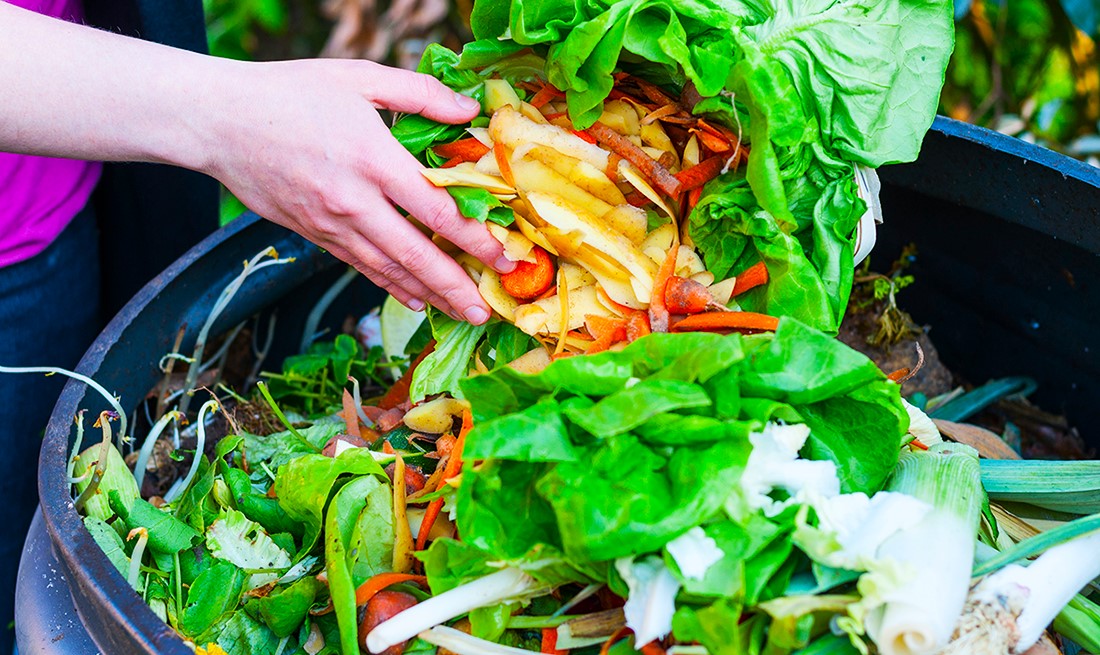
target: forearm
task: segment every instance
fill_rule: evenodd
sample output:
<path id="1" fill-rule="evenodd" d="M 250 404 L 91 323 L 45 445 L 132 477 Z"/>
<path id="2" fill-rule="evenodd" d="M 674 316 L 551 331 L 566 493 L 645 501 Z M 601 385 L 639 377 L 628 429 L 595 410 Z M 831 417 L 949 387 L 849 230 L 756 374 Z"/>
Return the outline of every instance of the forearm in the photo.
<path id="1" fill-rule="evenodd" d="M 234 69 L 245 64 L 212 58 L 41 16 L 0 1 L 0 87 L 3 97 L 0 107 L 0 150 L 81 159 L 147 161 L 168 163 L 207 171 L 217 128 L 217 102 L 224 102 L 226 91 L 213 85 L 226 85 Z"/>

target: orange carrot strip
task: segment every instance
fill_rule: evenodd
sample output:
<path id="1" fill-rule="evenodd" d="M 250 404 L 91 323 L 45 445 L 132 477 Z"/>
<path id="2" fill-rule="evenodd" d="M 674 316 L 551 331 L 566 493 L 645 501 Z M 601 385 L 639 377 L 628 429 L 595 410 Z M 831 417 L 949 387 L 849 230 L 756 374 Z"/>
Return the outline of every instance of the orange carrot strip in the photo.
<path id="1" fill-rule="evenodd" d="M 459 157 L 466 161 L 476 161 L 489 152 L 489 148 L 476 138 L 469 137 L 450 143 L 437 145 L 432 148 L 433 152 L 441 157 L 449 159 Z"/>
<path id="2" fill-rule="evenodd" d="M 515 182 L 509 158 L 510 154 L 502 144 L 496 143 L 492 149 L 496 161 L 501 172 L 501 176 L 507 184 L 514 186 Z"/>
<path id="3" fill-rule="evenodd" d="M 666 651 L 660 644 L 658 641 L 654 640 L 643 646 L 640 650 L 643 655 L 666 655 Z"/>
<path id="4" fill-rule="evenodd" d="M 360 424 L 354 399 L 349 391 L 346 388 L 343 393 L 342 402 L 342 410 L 340 413 L 341 418 L 345 421 L 347 429 L 346 431 L 349 436 L 361 438 Z"/>
<path id="5" fill-rule="evenodd" d="M 774 331 L 778 325 L 779 319 L 768 315 L 751 312 L 729 312 L 708 312 L 689 316 L 677 322 L 672 328 L 672 332 L 689 332 L 698 331 L 729 332 L 733 331 L 744 332 Z"/>
<path id="6" fill-rule="evenodd" d="M 593 354 L 607 350 L 610 346 L 627 338 L 626 331 L 626 320 L 621 318 L 610 318 L 597 315 L 586 315 L 585 326 L 594 339 L 587 349 L 586 354 Z"/>
<path id="7" fill-rule="evenodd" d="M 696 135 L 702 145 L 711 152 L 720 153 L 726 152 L 732 149 L 732 144 L 728 141 L 707 131 L 699 129 L 692 129 L 691 132 Z"/>
<path id="8" fill-rule="evenodd" d="M 554 284 L 554 264 L 550 256 L 542 247 L 534 246 L 533 251 L 536 262 L 519 261 L 514 271 L 500 275 L 503 290 L 513 297 L 522 300 L 531 300 L 542 294 Z"/>
<path id="9" fill-rule="evenodd" d="M 887 375 L 887 378 L 894 382 L 898 382 L 910 374 L 911 370 L 907 367 L 903 367 Z"/>
<path id="10" fill-rule="evenodd" d="M 618 168 L 622 158 L 619 154 L 611 153 L 608 158 L 607 166 L 604 172 L 608 179 L 614 182 L 618 182 Z"/>
<path id="11" fill-rule="evenodd" d="M 597 144 L 597 138 L 591 134 L 589 130 L 572 130 L 572 133 L 576 136 L 589 143 L 593 144 Z"/>
<path id="12" fill-rule="evenodd" d="M 630 310 L 626 318 L 626 338 L 628 342 L 632 342 L 651 333 L 648 313 L 641 310 Z"/>
<path id="13" fill-rule="evenodd" d="M 647 81 L 635 76 L 630 76 L 622 81 L 633 82 L 648 99 L 661 105 L 677 102 L 657 86 Z"/>
<path id="14" fill-rule="evenodd" d="M 451 168 L 467 161 L 464 158 L 456 156 L 449 159 L 442 164 L 439 168 Z"/>
<path id="15" fill-rule="evenodd" d="M 528 102 L 537 109 L 540 109 L 552 100 L 556 98 L 563 98 L 564 94 L 552 85 L 547 84 L 540 88 Z"/>
<path id="16" fill-rule="evenodd" d="M 694 280 L 673 275 L 668 278 L 664 294 L 665 304 L 670 314 L 696 314 L 706 311 L 714 301 L 714 297 L 705 286 Z"/>
<path id="17" fill-rule="evenodd" d="M 407 582 L 414 582 L 426 587 L 428 583 L 426 577 L 421 575 L 398 573 L 380 573 L 369 578 L 356 589 L 356 606 L 363 606 L 376 594 L 392 585 Z"/>
<path id="18" fill-rule="evenodd" d="M 650 112 L 639 122 L 644 125 L 652 123 L 661 119 L 684 111 L 684 108 L 678 103 L 668 103 Z"/>
<path id="19" fill-rule="evenodd" d="M 541 294 L 534 299 L 536 300 L 541 300 L 555 296 L 557 293 L 557 285 L 553 285 Z"/>
<path id="20" fill-rule="evenodd" d="M 702 186 L 719 175 L 724 167 L 728 158 L 723 156 L 713 156 L 696 165 L 678 172 L 675 176 L 681 183 L 683 191 L 691 191 Z"/>
<path id="21" fill-rule="evenodd" d="M 669 279 L 674 274 L 676 261 L 679 249 L 678 239 L 675 239 L 654 281 L 653 288 L 651 294 L 649 310 L 650 327 L 653 332 L 669 332 L 669 313 L 665 303 L 665 294 Z"/>
<path id="22" fill-rule="evenodd" d="M 666 195 L 672 197 L 677 197 L 681 190 L 681 183 L 672 174 L 669 170 L 628 139 L 604 124 L 596 122 L 587 130 L 600 144 L 626 159 L 632 164 L 639 169 L 642 174 L 651 181 L 656 188 Z"/>
<path id="23" fill-rule="evenodd" d="M 764 262 L 758 262 L 736 277 L 732 295 L 736 296 L 755 287 L 765 284 L 769 278 L 768 272 Z"/>
<path id="24" fill-rule="evenodd" d="M 409 399 L 409 394 L 414 370 L 430 353 L 434 351 L 435 343 L 434 339 L 429 341 L 425 348 L 412 362 L 407 370 L 401 377 L 386 393 L 378 402 L 377 407 L 385 410 L 392 409 Z"/>
<path id="25" fill-rule="evenodd" d="M 462 453 L 466 436 L 472 427 L 472 416 L 469 410 L 465 410 L 463 414 L 462 427 L 457 440 L 445 466 L 444 473 L 441 477 L 437 486 L 436 492 L 446 484 L 448 479 L 452 478 L 458 474 L 462 465 Z M 426 546 L 429 533 L 443 506 L 444 498 L 437 498 L 429 503 L 418 531 L 416 543 L 416 550 L 423 550 Z"/>
<path id="26" fill-rule="evenodd" d="M 633 633 L 631 629 L 624 626 L 615 631 L 602 646 L 600 651 L 600 655 L 608 655 L 610 649 L 613 645 L 627 636 Z"/>
<path id="27" fill-rule="evenodd" d="M 543 628 L 541 632 L 541 636 L 540 653 L 547 655 L 562 655 L 568 651 L 557 649 L 557 628 Z"/>
<path id="28" fill-rule="evenodd" d="M 921 442 L 919 439 L 914 438 L 913 440 L 909 442 L 909 445 L 925 451 L 929 450 L 929 447 Z"/>
<path id="29" fill-rule="evenodd" d="M 702 191 L 702 187 L 698 187 L 688 192 L 688 207 L 689 211 L 693 210 L 697 205 L 701 197 Z"/>

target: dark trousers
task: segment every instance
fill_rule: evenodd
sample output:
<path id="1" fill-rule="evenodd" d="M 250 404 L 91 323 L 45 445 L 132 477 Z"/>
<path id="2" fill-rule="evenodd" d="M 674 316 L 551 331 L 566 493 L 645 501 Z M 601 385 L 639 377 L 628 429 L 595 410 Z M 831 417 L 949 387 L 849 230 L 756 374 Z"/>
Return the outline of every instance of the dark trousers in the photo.
<path id="1" fill-rule="evenodd" d="M 85 208 L 54 243 L 43 252 L 29 260 L 0 269 L 0 364 L 11 366 L 57 366 L 73 369 L 100 329 L 100 277 L 98 231 L 93 210 Z M 24 539 L 37 502 L 37 462 L 44 428 L 65 380 L 62 376 L 47 377 L 41 374 L 0 374 L 0 654 L 11 653 L 14 637 L 12 628 L 15 579 Z"/>

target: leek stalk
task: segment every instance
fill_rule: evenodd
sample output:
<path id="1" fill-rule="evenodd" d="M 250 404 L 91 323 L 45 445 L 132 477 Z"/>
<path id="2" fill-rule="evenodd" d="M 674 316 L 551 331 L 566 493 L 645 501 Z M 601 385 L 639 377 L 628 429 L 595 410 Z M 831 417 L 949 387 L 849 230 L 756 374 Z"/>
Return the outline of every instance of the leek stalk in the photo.
<path id="1" fill-rule="evenodd" d="M 884 604 L 870 611 L 866 620 L 867 631 L 884 655 L 918 655 L 934 653 L 946 645 L 962 612 L 969 586 L 983 494 L 981 484 L 977 450 L 961 444 L 943 443 L 934 445 L 926 452 L 904 453 L 887 486 L 888 491 L 904 493 L 928 503 L 932 508 L 919 522 L 889 538 L 878 550 L 879 560 L 892 560 L 900 565 L 912 567 L 902 583 L 883 593 Z"/>

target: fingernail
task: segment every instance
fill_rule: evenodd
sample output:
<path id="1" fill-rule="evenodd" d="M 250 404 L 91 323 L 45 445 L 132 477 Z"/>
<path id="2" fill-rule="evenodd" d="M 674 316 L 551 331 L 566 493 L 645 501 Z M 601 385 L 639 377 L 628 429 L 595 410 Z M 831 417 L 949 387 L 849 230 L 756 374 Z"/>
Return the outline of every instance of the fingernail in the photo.
<path id="1" fill-rule="evenodd" d="M 482 109 L 481 108 L 481 104 L 476 99 L 460 94 L 455 94 L 454 99 L 457 106 L 462 110 L 468 112 Z"/>
<path id="2" fill-rule="evenodd" d="M 489 317 L 488 312 L 482 308 L 477 306 L 473 306 L 464 310 L 464 316 L 466 320 L 473 324 L 479 325 L 487 321 Z"/>
<path id="3" fill-rule="evenodd" d="M 496 260 L 494 267 L 498 272 L 505 273 L 513 272 L 518 264 L 504 256 L 502 256 Z"/>
<path id="4" fill-rule="evenodd" d="M 425 303 L 422 301 L 416 298 L 408 300 L 407 307 L 413 311 L 418 312 L 422 311 L 425 307 Z"/>

